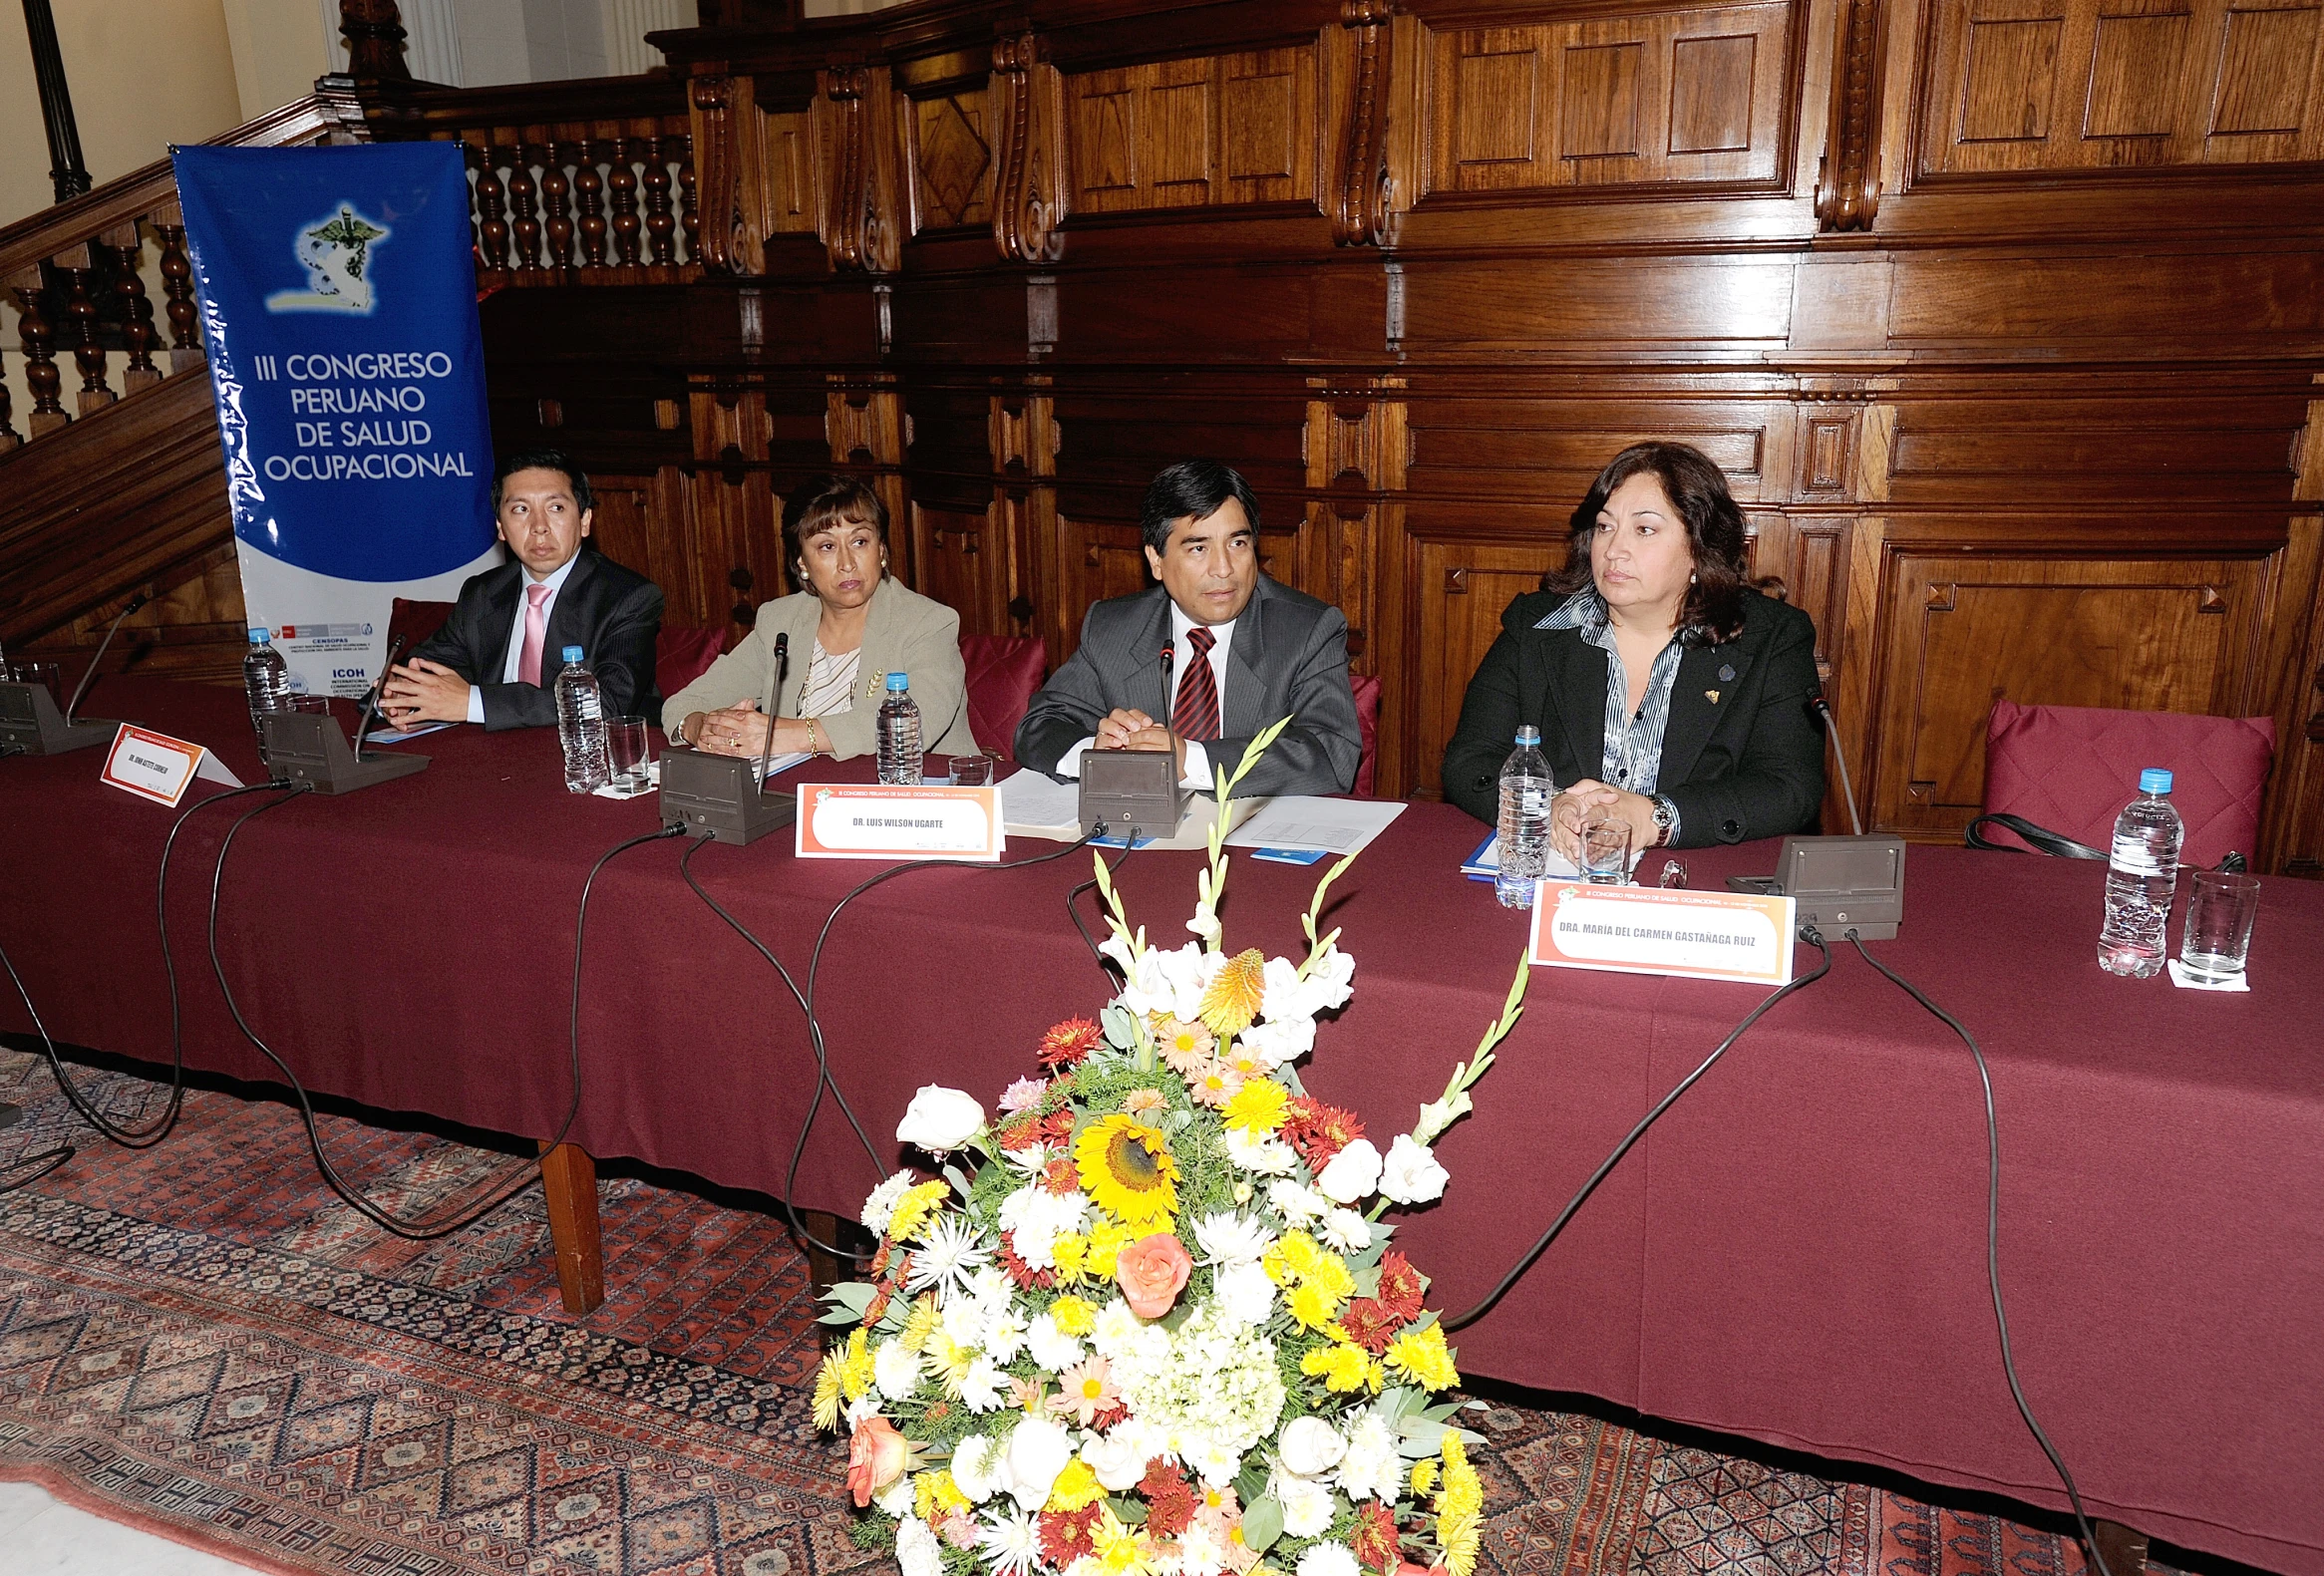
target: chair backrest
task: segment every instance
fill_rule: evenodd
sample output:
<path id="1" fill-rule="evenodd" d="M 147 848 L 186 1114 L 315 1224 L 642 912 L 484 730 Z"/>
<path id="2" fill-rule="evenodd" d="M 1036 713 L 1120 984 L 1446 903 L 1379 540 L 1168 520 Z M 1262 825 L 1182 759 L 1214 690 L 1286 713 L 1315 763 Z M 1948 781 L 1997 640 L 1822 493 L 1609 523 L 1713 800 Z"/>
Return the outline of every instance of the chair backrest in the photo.
<path id="1" fill-rule="evenodd" d="M 455 607 L 455 602 L 415 600 L 398 597 L 393 599 L 388 627 L 390 647 L 401 636 L 405 642 L 399 662 L 407 660 L 414 650 L 441 629 Z"/>
<path id="2" fill-rule="evenodd" d="M 1353 789 L 1358 795 L 1370 796 L 1374 793 L 1378 724 L 1381 696 L 1381 682 L 1376 676 L 1356 675 L 1351 680 L 1361 735 L 1361 754 Z"/>
<path id="3" fill-rule="evenodd" d="M 959 642 L 966 672 L 965 695 L 969 726 L 982 749 L 1013 760 L 1013 735 L 1046 675 L 1045 644 L 1037 637 L 962 635 Z"/>
<path id="4" fill-rule="evenodd" d="M 706 672 L 721 653 L 724 645 L 724 631 L 665 624 L 660 627 L 656 640 L 656 687 L 663 700 L 673 696 Z"/>
<path id="5" fill-rule="evenodd" d="M 2024 706 L 1999 698 L 1989 721 L 1985 811 L 2007 811 L 2101 849 L 2110 846 L 2115 817 L 2136 793 L 2139 771 L 2149 767 L 2167 768 L 2173 775 L 2172 802 L 2186 827 L 2180 859 L 2189 865 L 2214 866 L 2228 850 L 2255 855 L 2262 800 L 2277 733 L 2272 718 L 2233 718 L 2073 707 Z M 1994 840 L 2017 840 L 2002 832 Z"/>

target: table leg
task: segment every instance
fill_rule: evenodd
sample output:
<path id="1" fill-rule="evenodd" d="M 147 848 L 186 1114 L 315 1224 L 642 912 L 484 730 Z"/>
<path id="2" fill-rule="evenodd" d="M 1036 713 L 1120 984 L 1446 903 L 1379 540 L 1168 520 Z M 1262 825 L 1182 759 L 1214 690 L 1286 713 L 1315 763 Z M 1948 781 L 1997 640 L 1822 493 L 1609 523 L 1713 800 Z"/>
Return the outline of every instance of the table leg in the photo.
<path id="1" fill-rule="evenodd" d="M 593 1157 L 569 1141 L 552 1147 L 542 1140 L 540 1166 L 563 1306 L 568 1313 L 579 1318 L 597 1309 L 604 1299 L 601 1237 Z"/>
<path id="2" fill-rule="evenodd" d="M 2150 1540 L 2148 1535 L 2121 1523 L 2094 1517 L 2093 1524 L 2094 1540 L 2110 1576 L 2141 1576 L 2146 1571 Z M 2096 1576 L 2096 1565 L 2093 1561 L 2091 1576 Z"/>

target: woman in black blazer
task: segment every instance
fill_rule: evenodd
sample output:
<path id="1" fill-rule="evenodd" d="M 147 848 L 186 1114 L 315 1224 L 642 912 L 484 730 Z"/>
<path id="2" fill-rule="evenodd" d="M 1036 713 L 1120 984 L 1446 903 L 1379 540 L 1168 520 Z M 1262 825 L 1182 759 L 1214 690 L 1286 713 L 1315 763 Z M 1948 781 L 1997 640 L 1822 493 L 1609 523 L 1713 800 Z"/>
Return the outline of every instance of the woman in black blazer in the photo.
<path id="1" fill-rule="evenodd" d="M 1610 805 L 1632 824 L 1632 847 L 1698 846 L 1801 832 L 1815 826 L 1824 794 L 1824 742 L 1808 699 L 1819 689 L 1810 617 L 1745 583 L 1745 524 L 1717 467 L 1688 445 L 1646 442 L 1623 450 L 1602 472 L 1573 515 L 1567 566 L 1509 605 L 1499 634 L 1469 686 L 1443 768 L 1444 797 L 1490 824 L 1498 818 L 1498 775 L 1520 725 L 1535 725 L 1560 791 L 1553 804 L 1553 845 L 1571 858 L 1581 815 L 1591 805 Z"/>

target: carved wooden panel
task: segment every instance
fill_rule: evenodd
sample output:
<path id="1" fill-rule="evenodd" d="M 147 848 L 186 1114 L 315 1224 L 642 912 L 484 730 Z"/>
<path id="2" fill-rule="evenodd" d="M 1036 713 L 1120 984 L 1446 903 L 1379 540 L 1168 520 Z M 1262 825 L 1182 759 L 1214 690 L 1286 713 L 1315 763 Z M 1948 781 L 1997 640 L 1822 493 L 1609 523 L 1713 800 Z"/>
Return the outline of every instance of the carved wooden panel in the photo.
<path id="1" fill-rule="evenodd" d="M 1441 793 L 1443 752 L 1457 724 L 1468 682 L 1499 631 L 1502 612 L 1516 595 L 1538 589 L 1541 574 L 1562 559 L 1562 548 L 1545 543 L 1489 543 L 1420 538 L 1407 559 L 1416 566 L 1408 595 L 1417 639 L 1402 676 L 1407 705 L 1405 752 L 1413 779 L 1409 788 L 1431 797 Z"/>
<path id="2" fill-rule="evenodd" d="M 1793 7 L 1782 4 L 1672 8 L 1576 21 L 1445 31 L 1429 38 L 1428 182 L 1433 191 L 1470 191 L 1653 182 L 1728 182 L 1771 179 L 1779 172 Z"/>
<path id="3" fill-rule="evenodd" d="M 914 503 L 911 507 L 911 530 L 916 590 L 959 611 L 964 633 L 1011 633 L 1007 613 L 1011 553 L 1005 524 L 996 524 L 997 503 L 983 515 Z"/>
<path id="4" fill-rule="evenodd" d="M 760 132 L 757 166 L 760 211 L 765 234 L 806 234 L 816 232 L 823 199 L 822 175 L 811 115 L 805 110 L 787 113 L 763 113 L 759 115 Z"/>
<path id="5" fill-rule="evenodd" d="M 993 176 L 993 135 L 990 129 L 987 92 L 978 90 L 907 102 L 916 230 L 989 223 Z"/>
<path id="6" fill-rule="evenodd" d="M 2309 0 L 1970 0 L 1933 7 L 1924 91 L 1922 169 L 1938 173 L 2310 160 L 2324 156 L 2324 121 L 2317 108 L 2324 85 L 2324 9 Z"/>
<path id="7" fill-rule="evenodd" d="M 1173 60 L 1068 75 L 1065 83 L 1074 210 L 1093 213 L 1315 199 L 1318 136 L 1315 49 L 1298 47 Z"/>

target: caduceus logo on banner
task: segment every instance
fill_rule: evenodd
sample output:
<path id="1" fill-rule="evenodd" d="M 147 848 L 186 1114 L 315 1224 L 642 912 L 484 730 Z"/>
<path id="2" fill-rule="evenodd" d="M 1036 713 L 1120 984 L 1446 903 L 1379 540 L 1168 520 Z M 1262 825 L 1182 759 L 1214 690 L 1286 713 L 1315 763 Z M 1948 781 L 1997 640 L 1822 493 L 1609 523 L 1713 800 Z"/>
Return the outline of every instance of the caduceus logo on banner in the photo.
<path id="1" fill-rule="evenodd" d="M 456 144 L 286 149 L 185 148 L 175 151 L 175 166 L 216 401 L 248 623 L 271 630 L 298 690 L 354 695 L 369 687 L 383 656 L 393 600 L 453 600 L 464 579 L 499 558 L 489 499 L 492 457 L 463 158 Z"/>

